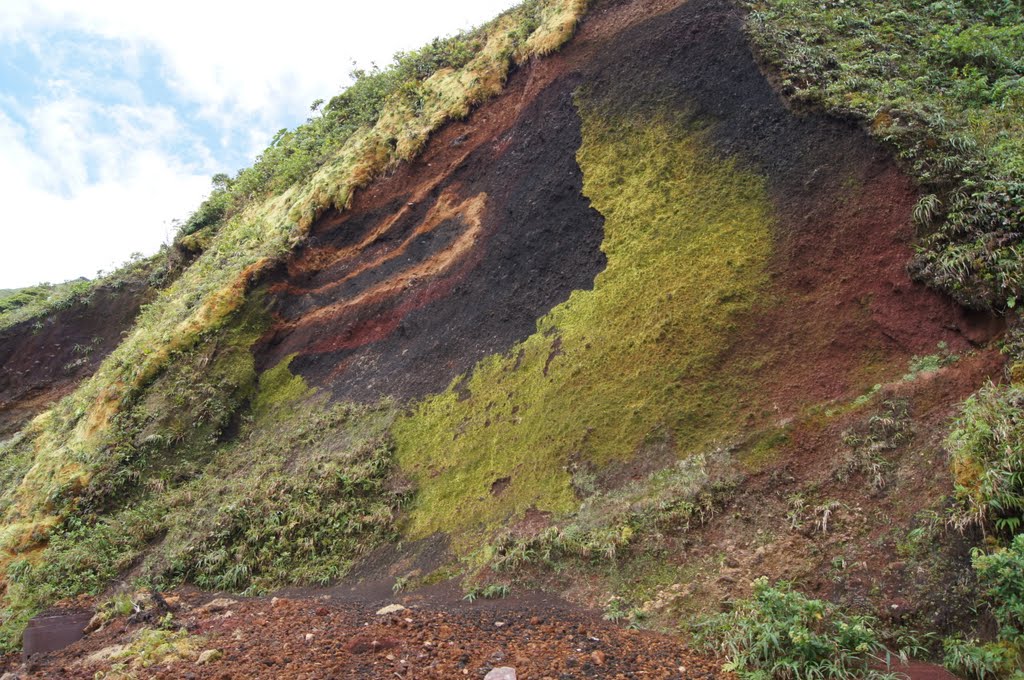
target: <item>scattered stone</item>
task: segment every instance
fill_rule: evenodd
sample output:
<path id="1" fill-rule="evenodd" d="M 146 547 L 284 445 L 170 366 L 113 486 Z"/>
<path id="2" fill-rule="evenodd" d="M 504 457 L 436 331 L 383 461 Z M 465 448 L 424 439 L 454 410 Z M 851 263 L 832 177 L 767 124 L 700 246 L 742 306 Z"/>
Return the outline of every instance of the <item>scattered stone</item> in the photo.
<path id="1" fill-rule="evenodd" d="M 211 612 L 218 612 L 226 610 L 230 607 L 238 604 L 239 601 L 228 598 L 216 598 L 200 608 L 201 610 Z"/>
<path id="2" fill-rule="evenodd" d="M 111 660 L 125 650 L 125 645 L 111 645 L 91 654 L 85 659 L 85 664 L 94 664 L 103 663 Z"/>
<path id="3" fill-rule="evenodd" d="M 19 676 L 12 672 L 6 672 L 2 675 L 0 675 L 0 680 L 19 680 Z"/>
<path id="4" fill-rule="evenodd" d="M 313 638 L 314 640 L 314 635 L 311 633 L 307 633 L 305 636 L 305 640 L 307 643 L 312 642 Z"/>
<path id="5" fill-rule="evenodd" d="M 406 610 L 405 606 L 398 604 L 392 604 L 381 608 L 375 613 L 379 616 L 382 615 L 386 615 Z"/>
<path id="6" fill-rule="evenodd" d="M 606 656 L 604 652 L 600 650 L 596 650 L 591 653 L 591 658 L 594 664 L 598 666 L 603 666 L 606 660 Z"/>
<path id="7" fill-rule="evenodd" d="M 510 667 L 499 667 L 491 670 L 484 678 L 484 680 L 517 680 L 517 675 L 515 669 Z"/>
<path id="8" fill-rule="evenodd" d="M 222 651 L 215 649 L 209 649 L 202 652 L 199 656 L 196 663 L 200 665 L 203 665 L 220 660 L 223 656 Z"/>
<path id="9" fill-rule="evenodd" d="M 105 622 L 105 620 L 102 614 L 97 612 L 90 620 L 83 631 L 87 635 L 101 629 Z M 0 676 L 0 680 L 2 680 L 2 676 Z"/>

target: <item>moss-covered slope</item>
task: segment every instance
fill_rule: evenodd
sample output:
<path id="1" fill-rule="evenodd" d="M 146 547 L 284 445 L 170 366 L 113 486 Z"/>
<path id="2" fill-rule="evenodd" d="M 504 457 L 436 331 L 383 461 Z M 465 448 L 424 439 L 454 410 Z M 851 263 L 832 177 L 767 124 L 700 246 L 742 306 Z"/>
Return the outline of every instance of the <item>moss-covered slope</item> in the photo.
<path id="1" fill-rule="evenodd" d="M 391 70 L 366 74 L 303 127 L 278 137 L 252 168 L 215 181 L 214 195 L 189 219 L 176 247 L 194 261 L 144 309 L 134 329 L 86 383 L 0 446 L 0 563 L 5 570 L 5 632 L 11 645 L 26 618 L 56 599 L 130 583 L 257 592 L 292 583 L 328 584 L 374 553 L 365 569 L 426 582 L 454 575 L 512 578 L 567 589 L 589 604 L 605 598 L 656 613 L 673 585 L 692 612 L 745 589 L 738 574 L 815 579 L 841 549 L 870 575 L 916 549 L 907 542 L 916 511 L 941 507 L 952 490 L 941 443 L 958 402 L 1002 370 L 990 343 L 1004 328 L 997 317 L 969 313 L 943 294 L 911 281 L 905 269 L 917 242 L 921 258 L 946 258 L 959 213 L 935 209 L 897 160 L 856 123 L 817 111 L 797 113 L 761 69 L 744 28 L 790 81 L 794 51 L 772 32 L 799 21 L 848 20 L 859 7 L 795 16 L 801 2 L 765 4 L 749 15 L 725 0 L 530 1 L 476 31 L 400 56 Z M 1014 262 L 991 269 L 976 259 L 962 287 L 930 274 L 929 282 L 967 301 L 1003 308 L 1012 300 Z M 851 600 L 878 608 L 908 583 L 890 567 L 850 584 Z M 417 550 L 433 551 L 422 562 L 444 567 L 430 574 L 400 566 Z M 932 573 L 937 581 L 958 574 L 952 547 Z M 833 108 L 835 91 L 801 80 L 800 87 Z M 913 136 L 880 135 L 911 161 Z M 1001 263 L 1015 247 L 1009 236 L 988 251 Z M 569 585 L 556 574 L 569 564 L 587 577 Z M 869 35 L 896 50 L 904 43 L 879 29 Z M 987 477 L 964 463 L 961 484 Z M 914 216 L 940 231 L 915 233 Z M 838 65 L 859 64 L 837 47 Z M 870 101 L 890 102 L 881 84 Z"/>

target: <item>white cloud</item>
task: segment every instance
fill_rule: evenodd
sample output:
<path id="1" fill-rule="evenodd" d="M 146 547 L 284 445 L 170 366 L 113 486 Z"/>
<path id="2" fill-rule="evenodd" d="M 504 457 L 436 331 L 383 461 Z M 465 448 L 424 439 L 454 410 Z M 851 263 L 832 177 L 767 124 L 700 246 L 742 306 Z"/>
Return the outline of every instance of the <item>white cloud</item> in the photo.
<path id="1" fill-rule="evenodd" d="M 4 207 L 0 215 L 0 289 L 45 281 L 57 282 L 80 276 L 94 276 L 99 269 L 109 270 L 135 252 L 153 253 L 168 236 L 171 220 L 187 216 L 209 190 L 209 168 L 190 166 L 161 149 L 166 138 L 186 134 L 172 110 L 99 105 L 67 91 L 64 97 L 45 102 L 27 112 L 28 125 L 20 125 L 0 111 L 0 202 Z M 114 122 L 114 131 L 108 134 L 95 133 L 97 117 Z"/>
<path id="2" fill-rule="evenodd" d="M 181 96 L 200 105 L 203 116 L 226 124 L 239 114 L 258 114 L 267 123 L 282 115 L 299 116 L 313 99 L 333 95 L 346 83 L 352 61 L 387 63 L 395 50 L 415 48 L 432 38 L 480 23 L 515 4 L 515 0 L 413 0 L 325 2 L 321 0 L 293 0 L 287 3 L 213 2 L 206 0 L 182 0 L 172 3 L 142 3 L 132 0 L 5 0 L 0 11 L 0 39 L 19 40 L 39 29 L 69 28 L 154 49 L 163 57 L 168 81 Z"/>
<path id="3" fill-rule="evenodd" d="M 276 130 L 303 121 L 314 98 L 329 98 L 347 84 L 352 62 L 387 64 L 395 51 L 413 49 L 435 37 L 480 24 L 518 0 L 344 0 L 327 4 L 321 0 L 292 0 L 287 3 L 218 2 L 183 0 L 173 3 L 143 3 L 133 0 L 1 0 L 0 5 L 0 44 L 25 47 L 37 56 L 40 72 L 33 74 L 42 93 L 32 101 L 21 101 L 0 90 L 0 194 L 5 208 L 0 215 L 0 288 L 90 275 L 124 260 L 132 251 L 153 252 L 168 234 L 169 221 L 187 216 L 209 189 L 209 175 L 219 171 L 233 172 L 255 150 L 261 150 Z M 178 101 L 146 101 L 143 60 L 156 65 L 164 84 Z"/>

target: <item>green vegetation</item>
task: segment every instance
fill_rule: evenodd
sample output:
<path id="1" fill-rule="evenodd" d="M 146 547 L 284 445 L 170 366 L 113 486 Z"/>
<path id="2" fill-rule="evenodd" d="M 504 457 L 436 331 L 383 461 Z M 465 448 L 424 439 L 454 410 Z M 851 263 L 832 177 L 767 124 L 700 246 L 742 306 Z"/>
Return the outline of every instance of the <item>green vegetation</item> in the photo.
<path id="1" fill-rule="evenodd" d="M 212 341 L 183 354 L 156 381 L 145 397 L 118 414 L 109 453 L 95 470 L 88 486 L 52 498 L 62 519 L 49 530 L 45 548 L 17 553 L 7 566 L 7 591 L 2 630 L 4 648 L 15 646 L 25 619 L 55 600 L 84 593 L 98 594 L 132 565 L 136 582 L 164 589 L 187 580 L 204 588 L 256 592 L 289 583 L 325 583 L 344 574 L 357 556 L 397 536 L 394 516 L 410 489 L 393 474 L 393 446 L 386 433 L 396 414 L 390 403 L 374 408 L 327 404 L 287 370 L 287 361 L 257 377 L 249 347 L 266 326 L 258 294 L 237 318 Z M 20 437 L 3 466 L 28 458 L 22 449 L 33 446 L 31 437 Z M 65 418 L 60 406 L 46 418 Z"/>
<path id="2" fill-rule="evenodd" d="M 928 193 L 914 212 L 924 238 L 914 266 L 915 275 L 969 305 L 999 309 L 1014 306 L 1024 292 L 1024 250 L 1022 223 L 1024 212 L 1024 137 L 1020 122 L 1024 117 L 1024 12 L 1016 1 L 944 0 L 936 3 L 917 0 L 838 0 L 818 3 L 801 0 L 749 0 L 748 31 L 764 56 L 779 69 L 783 91 L 795 99 L 868 122 L 874 135 L 892 147 Z"/>
<path id="3" fill-rule="evenodd" d="M 666 534 L 679 535 L 710 520 L 738 483 L 740 478 L 730 469 L 730 457 L 728 451 L 718 451 L 711 455 L 694 455 L 615 490 L 594 493 L 584 500 L 570 523 L 548 527 L 530 538 L 517 538 L 510 532 L 500 535 L 489 549 L 490 564 L 495 571 L 512 570 L 526 564 L 537 563 L 561 569 L 578 560 L 613 560 L 624 557 L 634 540 L 642 540 L 648 547 L 656 537 Z"/>
<path id="4" fill-rule="evenodd" d="M 999 639 L 1015 646 L 1020 654 L 1024 655 L 1024 534 L 1015 537 L 1010 546 L 987 554 L 976 551 L 971 562 L 978 576 L 981 595 L 991 604 L 993 614 L 1000 627 Z"/>
<path id="5" fill-rule="evenodd" d="M 989 678 L 1022 678 L 1024 674 L 1020 669 L 1024 663 L 1024 533 L 1016 536 L 1009 547 L 999 548 L 988 554 L 980 550 L 975 551 L 972 563 L 978 578 L 981 597 L 990 609 L 999 628 L 996 641 L 983 644 L 976 640 L 968 641 L 956 638 L 947 639 L 944 644 L 946 653 L 945 662 L 950 669 L 967 677 L 982 680 Z"/>
<path id="6" fill-rule="evenodd" d="M 115 662 L 108 673 L 96 675 L 101 680 L 113 680 L 117 678 L 135 677 L 133 671 L 138 671 L 156 665 L 172 664 L 179 661 L 197 659 L 204 638 L 191 635 L 185 630 L 167 630 L 152 628 L 143 628 L 134 634 L 132 641 L 125 647 L 115 652 L 110 658 Z"/>
<path id="7" fill-rule="evenodd" d="M 720 654 L 729 660 L 724 669 L 734 671 L 742 678 L 777 679 L 850 678 L 876 678 L 893 677 L 889 671 L 896 660 L 906 660 L 908 651 L 890 652 L 883 643 L 876 621 L 870 617 L 845 614 L 831 603 L 807 598 L 783 581 L 772 586 L 764 576 L 755 581 L 752 597 L 733 603 L 732 611 L 708 618 L 693 628 L 694 642 L 710 652 Z"/>
<path id="8" fill-rule="evenodd" d="M 472 602 L 479 598 L 488 599 L 501 599 L 506 597 L 511 594 L 511 586 L 503 583 L 494 583 L 483 586 L 473 586 L 466 590 L 463 599 L 469 602 Z"/>
<path id="9" fill-rule="evenodd" d="M 978 604 L 992 615 L 999 627 L 996 639 L 987 642 L 951 637 L 944 642 L 946 665 L 953 671 L 978 680 L 1022 677 L 1020 667 L 1024 660 L 1024 491 L 1024 391 L 1014 385 L 997 385 L 989 383 L 964 403 L 961 415 L 954 423 L 947 442 L 951 455 L 956 505 L 950 511 L 949 523 L 961 531 L 973 526 L 992 533 L 989 553 L 979 547 L 974 551 L 972 563 L 979 586 Z"/>
<path id="10" fill-rule="evenodd" d="M 914 356 L 911 360 L 908 367 L 908 373 L 903 376 L 904 381 L 912 381 L 922 374 L 932 373 L 937 371 L 944 367 L 952 364 L 959 360 L 959 356 L 950 352 L 948 346 L 945 342 L 940 342 L 937 347 L 938 351 L 936 354 L 921 356 Z"/>
<path id="11" fill-rule="evenodd" d="M 0 297 L 0 331 L 24 322 L 42 317 L 78 304 L 88 304 L 93 293 L 100 287 L 115 289 L 131 283 L 142 283 L 153 286 L 161 286 L 169 275 L 167 255 L 164 251 L 147 259 L 138 254 L 115 271 L 92 280 L 83 278 L 59 284 L 45 283 L 26 288 L 3 291 Z"/>
<path id="12" fill-rule="evenodd" d="M 902 399 L 891 399 L 884 402 L 879 412 L 870 416 L 863 427 L 844 432 L 842 440 L 845 447 L 843 464 L 837 471 L 837 476 L 844 480 L 852 474 L 861 474 L 867 478 L 873 490 L 877 491 L 886 486 L 893 464 L 887 457 L 888 453 L 906 443 L 912 436 L 912 430 L 908 402 Z"/>
<path id="13" fill-rule="evenodd" d="M 983 528 L 993 528 L 1002 535 L 1013 535 L 1024 529 L 1024 421 L 1024 389 L 1010 385 L 995 385 L 990 383 L 966 401 L 961 415 L 955 422 L 947 441 L 955 480 L 955 496 L 959 504 L 953 511 L 951 522 L 961 530 L 973 525 Z"/>
<path id="14" fill-rule="evenodd" d="M 533 508 L 565 515 L 578 506 L 568 468 L 570 462 L 598 466 L 630 458 L 655 441 L 667 441 L 682 454 L 705 450 L 716 440 L 737 432 L 736 405 L 746 386 L 747 376 L 722 370 L 719 361 L 735 332 L 738 316 L 751 308 L 767 283 L 763 266 L 771 251 L 771 210 L 762 178 L 705 152 L 704 132 L 673 114 L 652 112 L 646 119 L 621 118 L 580 97 L 584 141 L 577 157 L 584 174 L 584 192 L 605 218 L 606 269 L 597 276 L 592 291 L 577 291 L 538 322 L 537 332 L 504 355 L 484 359 L 464 382 L 469 398 L 462 398 L 455 386 L 421 404 L 412 416 L 396 422 L 395 432 L 401 468 L 416 480 L 419 492 L 410 510 L 409 534 L 416 539 L 440 530 L 452 533 L 464 548 L 472 544 L 472 538 Z M 491 494 L 492 484 L 506 477 L 511 480 L 497 501 Z"/>

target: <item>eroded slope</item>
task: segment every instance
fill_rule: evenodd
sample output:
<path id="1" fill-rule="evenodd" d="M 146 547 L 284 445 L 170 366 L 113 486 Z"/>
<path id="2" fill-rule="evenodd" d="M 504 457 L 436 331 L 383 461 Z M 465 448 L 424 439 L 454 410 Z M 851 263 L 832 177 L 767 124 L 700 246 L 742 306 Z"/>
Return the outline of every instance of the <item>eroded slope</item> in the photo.
<path id="1" fill-rule="evenodd" d="M 9 590 L 21 616 L 44 601 L 124 580 L 254 592 L 294 581 L 328 583 L 381 545 L 366 571 L 407 582 L 524 566 L 593 567 L 577 583 L 554 582 L 591 604 L 628 585 L 614 558 L 633 548 L 634 601 L 686 583 L 704 594 L 684 604 L 697 609 L 743 591 L 747 575 L 806 576 L 822 572 L 838 543 L 865 565 L 892 561 L 898 549 L 879 527 L 912 521 L 915 505 L 938 507 L 949 488 L 940 440 L 954 403 L 1002 369 L 988 343 L 1001 329 L 990 317 L 976 317 L 906 277 L 917 190 L 888 155 L 851 122 L 790 110 L 762 73 L 742 33 L 743 15 L 726 0 L 634 0 L 597 4 L 574 41 L 550 59 L 523 61 L 499 96 L 437 131 L 414 161 L 388 166 L 388 174 L 352 196 L 369 179 L 352 165 L 345 184 L 328 167 L 311 182 L 227 223 L 164 307 L 150 309 L 151 323 L 125 345 L 90 391 L 56 409 L 35 439 L 14 451 L 20 485 L 5 497 Z M 812 536 L 841 508 L 857 508 L 841 541 Z M 880 599 L 865 569 L 847 583 L 854 599 Z M 385 141 L 358 150 L 388 155 L 411 138 L 375 128 Z M 876 470 L 900 470 L 897 485 L 862 484 Z M 504 78 L 509 42 L 492 35 Z M 702 547 L 690 550 L 695 526 L 703 526 Z M 794 552 L 814 554 L 787 572 Z M 903 572 L 884 587 L 908 587 Z M 301 227 L 284 220 L 299 211 Z M 481 101 L 471 88 L 463 103 Z"/>

